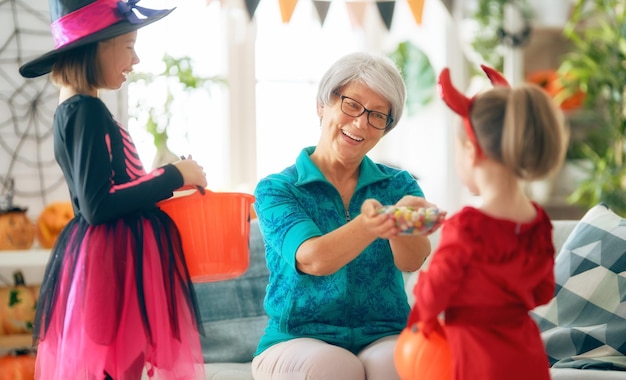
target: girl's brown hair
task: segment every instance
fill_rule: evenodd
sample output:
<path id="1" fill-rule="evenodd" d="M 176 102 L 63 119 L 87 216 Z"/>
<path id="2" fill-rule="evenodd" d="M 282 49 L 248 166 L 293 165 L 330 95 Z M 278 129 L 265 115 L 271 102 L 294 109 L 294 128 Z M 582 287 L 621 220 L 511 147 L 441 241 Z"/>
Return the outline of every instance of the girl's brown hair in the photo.
<path id="1" fill-rule="evenodd" d="M 59 54 L 51 72 L 51 81 L 58 86 L 68 86 L 80 93 L 85 93 L 95 89 L 103 88 L 104 83 L 97 57 L 98 42 L 94 42 Z"/>
<path id="2" fill-rule="evenodd" d="M 562 114 L 554 102 L 544 90 L 534 84 L 525 84 L 514 88 L 497 87 L 478 95 L 473 103 L 470 116 L 479 144 L 487 156 L 503 164 L 514 172 L 520 178 L 527 180 L 538 179 L 549 175 L 561 166 L 564 159 L 569 137 L 569 133 Z"/>

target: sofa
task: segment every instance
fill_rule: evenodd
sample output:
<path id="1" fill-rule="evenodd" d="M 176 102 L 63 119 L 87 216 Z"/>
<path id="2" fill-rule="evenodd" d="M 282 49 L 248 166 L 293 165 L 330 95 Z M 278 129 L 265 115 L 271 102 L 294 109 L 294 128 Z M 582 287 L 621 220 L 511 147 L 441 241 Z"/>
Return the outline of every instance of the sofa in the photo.
<path id="1" fill-rule="evenodd" d="M 250 262 L 248 270 L 241 276 L 232 280 L 210 283 L 197 283 L 195 286 L 199 300 L 205 336 L 201 338 L 205 363 L 207 380 L 252 380 L 250 364 L 257 343 L 263 332 L 267 320 L 263 308 L 263 299 L 268 278 L 268 272 L 265 264 L 264 245 L 257 221 L 252 219 L 250 227 Z M 567 360 L 561 360 L 553 365 L 551 372 L 552 380 L 599 380 L 626 379 L 626 371 L 599 369 L 605 367 L 588 362 L 576 366 L 577 352 L 567 354 Z M 564 220 L 553 221 L 553 235 L 557 254 L 562 254 L 564 245 L 572 239 L 572 232 L 580 227 L 582 221 Z M 412 287 L 419 277 L 417 272 L 406 275 L 406 291 L 412 303 Z M 550 332 L 554 324 L 545 328 L 548 333 L 558 341 L 562 341 L 558 333 Z M 431 237 L 433 249 L 437 246 L 439 234 L 435 233 Z M 626 347 L 626 333 L 619 337 Z M 538 318 L 548 317 L 556 312 L 547 310 L 548 314 Z M 622 245 L 621 254 L 626 250 L 626 245 Z M 621 365 L 621 358 L 617 358 L 616 362 Z M 569 330 L 562 333 L 571 335 Z M 557 306 L 563 307 L 564 302 Z M 626 363 L 622 368 L 626 369 Z"/>

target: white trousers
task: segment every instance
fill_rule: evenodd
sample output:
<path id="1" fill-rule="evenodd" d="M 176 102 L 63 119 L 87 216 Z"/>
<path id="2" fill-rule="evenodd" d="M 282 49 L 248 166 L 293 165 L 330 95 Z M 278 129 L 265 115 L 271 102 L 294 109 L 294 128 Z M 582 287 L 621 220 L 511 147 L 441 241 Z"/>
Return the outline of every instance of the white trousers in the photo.
<path id="1" fill-rule="evenodd" d="M 365 347 L 357 356 L 345 349 L 316 339 L 306 338 L 299 338 L 273 345 L 252 360 L 252 372 L 255 380 L 400 380 L 394 365 L 394 353 L 398 334 L 380 339 Z"/>

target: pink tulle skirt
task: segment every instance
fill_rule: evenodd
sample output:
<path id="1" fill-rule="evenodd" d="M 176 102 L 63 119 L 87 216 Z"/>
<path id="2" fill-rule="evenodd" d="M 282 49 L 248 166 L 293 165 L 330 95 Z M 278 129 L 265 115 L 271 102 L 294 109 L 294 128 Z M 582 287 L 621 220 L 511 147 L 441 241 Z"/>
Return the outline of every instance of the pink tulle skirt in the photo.
<path id="1" fill-rule="evenodd" d="M 200 322 L 194 291 L 184 262 L 179 235 L 173 222 L 160 210 L 92 227 L 79 218 L 75 218 L 65 229 L 52 252 L 41 289 L 34 329 L 34 339 L 38 342 L 36 372 L 36 379 L 55 380 L 92 379 L 139 380 L 144 370 L 150 379 L 171 380 L 204 380 L 205 374 L 198 327 Z"/>

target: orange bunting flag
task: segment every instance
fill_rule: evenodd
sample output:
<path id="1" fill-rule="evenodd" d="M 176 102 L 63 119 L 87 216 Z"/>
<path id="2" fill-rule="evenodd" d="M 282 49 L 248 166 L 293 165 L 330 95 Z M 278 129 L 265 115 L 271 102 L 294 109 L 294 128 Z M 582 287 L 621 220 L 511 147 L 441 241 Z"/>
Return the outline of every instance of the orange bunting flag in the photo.
<path id="1" fill-rule="evenodd" d="M 424 4 L 425 0 L 407 0 L 413 14 L 415 20 L 418 25 L 422 25 L 422 19 Z"/>
<path id="2" fill-rule="evenodd" d="M 281 13 L 282 21 L 283 23 L 287 23 L 289 22 L 291 18 L 298 0 L 279 0 L 279 4 Z"/>

